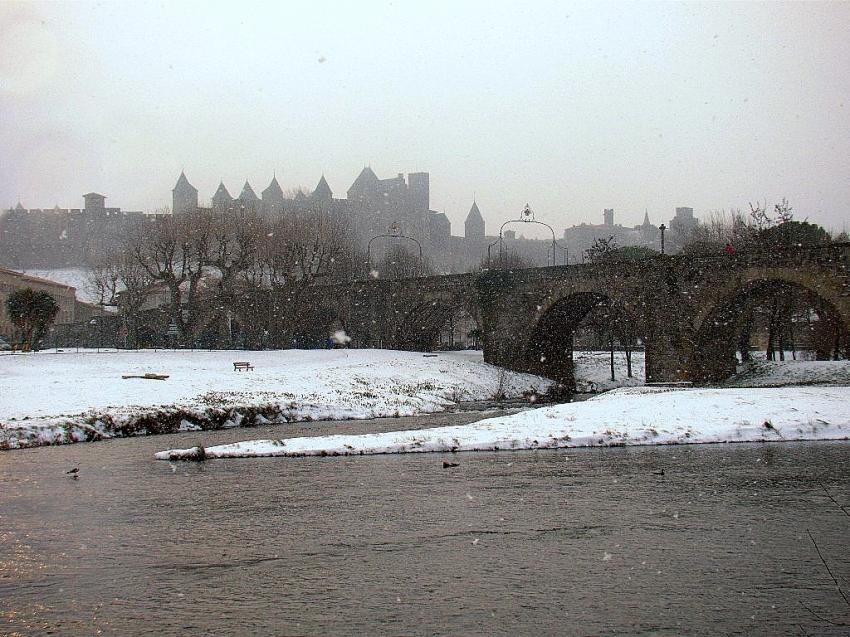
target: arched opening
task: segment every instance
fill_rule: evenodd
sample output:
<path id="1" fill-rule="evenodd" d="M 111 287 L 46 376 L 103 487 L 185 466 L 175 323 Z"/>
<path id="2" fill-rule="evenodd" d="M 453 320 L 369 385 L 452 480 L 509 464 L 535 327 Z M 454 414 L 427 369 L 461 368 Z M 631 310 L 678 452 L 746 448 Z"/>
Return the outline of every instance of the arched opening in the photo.
<path id="1" fill-rule="evenodd" d="M 758 358 L 776 361 L 807 360 L 823 360 L 847 358 L 849 346 L 847 328 L 835 306 L 816 292 L 799 284 L 781 280 L 759 280 L 744 286 L 715 307 L 702 322 L 696 335 L 693 368 L 690 377 L 696 382 L 718 382 L 733 376 L 741 364 Z"/>
<path id="2" fill-rule="evenodd" d="M 322 308 L 311 314 L 309 322 L 300 325 L 294 335 L 294 347 L 304 349 L 332 349 L 338 347 L 345 347 L 348 343 L 348 332 L 344 323 L 338 313 L 332 309 Z"/>
<path id="3" fill-rule="evenodd" d="M 483 346 L 483 334 L 480 323 L 466 307 L 460 307 L 449 313 L 438 330 L 437 350 L 480 350 Z"/>
<path id="4" fill-rule="evenodd" d="M 572 389 L 576 388 L 576 353 L 580 351 L 582 358 L 594 380 L 598 378 L 600 386 L 608 377 L 613 384 L 618 378 L 642 378 L 643 357 L 633 357 L 635 351 L 642 348 L 642 340 L 637 324 L 624 306 L 603 294 L 591 292 L 573 294 L 558 301 L 539 319 L 526 346 L 525 357 L 527 370 L 553 379 Z M 579 390 L 594 391 L 597 383 L 591 380 Z"/>
<path id="5" fill-rule="evenodd" d="M 440 301 L 432 301 L 418 305 L 409 311 L 397 330 L 395 339 L 397 348 L 406 350 L 419 351 L 473 349 L 480 349 L 482 345 L 482 329 L 479 321 L 467 307 Z"/>

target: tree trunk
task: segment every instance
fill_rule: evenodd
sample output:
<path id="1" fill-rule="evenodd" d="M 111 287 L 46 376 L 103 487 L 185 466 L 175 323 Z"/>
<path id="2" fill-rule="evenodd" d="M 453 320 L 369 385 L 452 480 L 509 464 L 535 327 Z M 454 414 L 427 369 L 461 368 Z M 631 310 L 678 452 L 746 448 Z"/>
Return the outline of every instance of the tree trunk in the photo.
<path id="1" fill-rule="evenodd" d="M 775 298 L 774 298 L 769 315 L 768 322 L 768 336 L 766 352 L 766 360 L 775 361 L 775 354 L 776 326 L 777 302 Z"/>

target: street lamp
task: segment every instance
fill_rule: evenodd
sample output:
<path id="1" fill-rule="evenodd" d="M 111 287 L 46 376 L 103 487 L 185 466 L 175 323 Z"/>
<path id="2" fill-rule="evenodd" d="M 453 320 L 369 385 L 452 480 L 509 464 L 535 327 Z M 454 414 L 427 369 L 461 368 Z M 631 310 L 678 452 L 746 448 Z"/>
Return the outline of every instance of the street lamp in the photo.
<path id="1" fill-rule="evenodd" d="M 552 266 L 557 265 L 556 260 L 556 248 L 560 248 L 567 256 L 567 249 L 560 245 L 556 240 L 554 230 L 550 225 L 540 221 L 535 220 L 534 212 L 530 207 L 528 203 L 526 203 L 518 219 L 508 220 L 501 225 L 498 240 L 488 246 L 488 266 L 490 259 L 490 248 L 497 243 L 499 244 L 499 265 L 502 266 L 503 238 L 503 233 L 505 226 L 514 223 L 528 223 L 541 225 L 549 229 L 552 236 Z M 547 266 L 548 264 L 548 249 L 547 251 Z"/>
<path id="2" fill-rule="evenodd" d="M 499 238 L 487 246 L 487 266 L 489 270 L 491 263 L 491 248 L 495 245 L 499 243 L 501 238 Z"/>
<path id="3" fill-rule="evenodd" d="M 371 271 L 371 248 L 372 244 L 375 240 L 380 238 L 403 239 L 414 242 L 417 245 L 419 258 L 419 271 L 422 272 L 423 268 L 423 256 L 421 243 L 417 239 L 403 234 L 397 222 L 395 220 L 389 228 L 387 233 L 379 234 L 371 238 L 367 246 L 367 263 Z"/>
<path id="4" fill-rule="evenodd" d="M 666 229 L 667 229 L 665 225 L 662 223 L 659 227 L 660 233 L 661 233 L 660 237 L 661 241 L 661 255 L 665 254 L 665 243 L 664 234 Z"/>
<path id="5" fill-rule="evenodd" d="M 555 243 L 553 246 L 553 254 L 552 261 L 553 265 L 557 265 L 556 257 L 554 252 L 556 247 L 561 251 L 562 255 L 562 265 L 568 265 L 569 256 L 568 247 Z"/>

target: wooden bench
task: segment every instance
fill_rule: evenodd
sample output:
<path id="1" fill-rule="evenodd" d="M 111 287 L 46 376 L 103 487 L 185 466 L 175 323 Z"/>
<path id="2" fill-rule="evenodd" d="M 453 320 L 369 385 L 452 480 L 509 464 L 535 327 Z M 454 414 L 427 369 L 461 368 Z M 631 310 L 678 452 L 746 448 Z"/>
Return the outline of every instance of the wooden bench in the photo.
<path id="1" fill-rule="evenodd" d="M 234 371 L 239 371 L 252 370 L 255 368 L 249 362 L 245 361 L 238 361 L 233 363 Z"/>

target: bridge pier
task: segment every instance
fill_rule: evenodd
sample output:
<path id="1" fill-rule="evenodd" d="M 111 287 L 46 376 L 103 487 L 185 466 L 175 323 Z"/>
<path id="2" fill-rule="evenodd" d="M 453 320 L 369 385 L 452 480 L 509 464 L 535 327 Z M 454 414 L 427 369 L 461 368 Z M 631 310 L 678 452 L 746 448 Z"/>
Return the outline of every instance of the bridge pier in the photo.
<path id="1" fill-rule="evenodd" d="M 645 341 L 645 371 L 647 383 L 665 383 L 680 382 L 692 380 L 688 373 L 689 361 L 677 344 L 678 339 L 668 334 L 657 334 Z"/>

